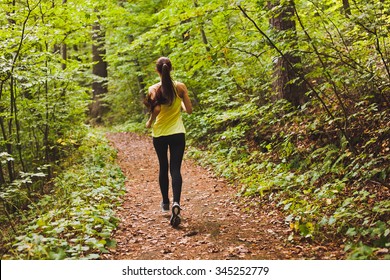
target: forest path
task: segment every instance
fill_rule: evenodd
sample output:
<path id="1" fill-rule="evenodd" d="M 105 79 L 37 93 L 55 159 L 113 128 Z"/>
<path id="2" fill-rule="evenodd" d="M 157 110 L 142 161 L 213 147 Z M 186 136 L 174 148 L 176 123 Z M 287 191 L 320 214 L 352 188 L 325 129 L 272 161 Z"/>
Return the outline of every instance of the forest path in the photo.
<path id="1" fill-rule="evenodd" d="M 334 244 L 317 244 L 303 240 L 297 240 L 293 242 L 286 241 L 291 231 L 285 223 L 282 215 L 273 207 L 253 201 L 244 201 L 236 198 L 234 189 L 223 180 L 217 178 L 209 171 L 197 165 L 192 161 L 185 158 L 182 168 L 183 182 L 182 203 L 182 223 L 177 230 L 172 228 L 169 223 L 170 216 L 162 213 L 160 208 L 161 196 L 158 184 L 158 162 L 150 137 L 129 133 L 110 133 L 106 135 L 111 143 L 118 151 L 118 163 L 127 178 L 126 183 L 126 192 L 122 206 L 117 213 L 121 221 L 118 228 L 112 236 L 117 242 L 117 247 L 108 253 L 103 255 L 103 259 L 114 259 L 118 260 L 131 259 L 177 259 L 181 260 L 234 259 L 343 259 L 342 249 Z"/>

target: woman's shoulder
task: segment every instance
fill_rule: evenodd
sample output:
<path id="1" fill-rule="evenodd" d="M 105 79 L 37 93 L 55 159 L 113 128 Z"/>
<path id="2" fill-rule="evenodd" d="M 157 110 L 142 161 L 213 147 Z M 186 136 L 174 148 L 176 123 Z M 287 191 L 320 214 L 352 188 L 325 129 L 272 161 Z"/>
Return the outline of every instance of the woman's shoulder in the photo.
<path id="1" fill-rule="evenodd" d="M 185 84 L 179 81 L 176 81 L 174 82 L 177 87 L 180 88 L 186 87 Z"/>
<path id="2" fill-rule="evenodd" d="M 160 81 L 159 83 L 157 83 L 153 85 L 148 88 L 148 91 L 149 97 L 150 95 L 153 100 L 155 97 L 156 92 L 161 85 Z"/>
<path id="3" fill-rule="evenodd" d="M 161 85 L 161 82 L 159 82 L 155 84 L 150 86 L 149 88 L 149 92 L 157 90 Z"/>
<path id="4" fill-rule="evenodd" d="M 181 82 L 177 81 L 175 81 L 175 84 L 178 91 L 179 96 L 182 98 L 185 93 L 187 92 L 187 88 L 185 84 Z"/>

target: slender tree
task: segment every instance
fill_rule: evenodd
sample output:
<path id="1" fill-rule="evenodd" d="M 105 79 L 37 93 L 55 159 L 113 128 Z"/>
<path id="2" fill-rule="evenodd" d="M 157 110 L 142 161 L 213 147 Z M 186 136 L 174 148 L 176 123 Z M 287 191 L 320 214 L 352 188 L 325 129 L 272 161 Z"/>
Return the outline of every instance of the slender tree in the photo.
<path id="1" fill-rule="evenodd" d="M 99 21 L 95 21 L 92 28 L 92 36 L 93 40 L 92 53 L 93 67 L 92 72 L 96 79 L 92 84 L 92 103 L 90 107 L 90 118 L 98 124 L 102 122 L 102 116 L 106 110 L 104 103 L 102 99 L 107 92 L 107 84 L 106 80 L 108 75 L 107 67 L 107 63 L 105 60 L 106 53 L 105 46 L 105 33 L 100 24 Z"/>
<path id="2" fill-rule="evenodd" d="M 61 48 L 61 53 L 63 62 L 62 62 L 61 66 L 64 71 L 66 69 L 66 65 L 67 55 L 68 57 L 67 52 L 67 47 L 66 43 L 62 43 Z M 67 1 L 68 0 L 63 0 L 62 3 L 64 5 L 66 5 Z"/>

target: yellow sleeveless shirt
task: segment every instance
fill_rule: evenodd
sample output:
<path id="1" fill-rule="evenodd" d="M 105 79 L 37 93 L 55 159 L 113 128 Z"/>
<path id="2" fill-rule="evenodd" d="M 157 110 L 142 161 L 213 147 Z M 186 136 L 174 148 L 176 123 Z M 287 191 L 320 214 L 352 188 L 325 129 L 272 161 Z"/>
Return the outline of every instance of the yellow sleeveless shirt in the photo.
<path id="1" fill-rule="evenodd" d="M 181 133 L 186 133 L 181 114 L 181 99 L 176 93 L 176 97 L 171 105 L 163 104 L 161 106 L 161 110 L 157 117 L 155 122 L 152 128 L 152 136 L 155 137 L 166 136 Z"/>

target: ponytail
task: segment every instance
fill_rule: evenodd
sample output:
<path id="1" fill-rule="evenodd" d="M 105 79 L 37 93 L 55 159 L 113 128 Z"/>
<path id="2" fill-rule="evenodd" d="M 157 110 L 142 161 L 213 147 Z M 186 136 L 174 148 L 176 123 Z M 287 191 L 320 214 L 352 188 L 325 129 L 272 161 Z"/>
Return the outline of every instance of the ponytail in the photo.
<path id="1" fill-rule="evenodd" d="M 166 101 L 166 104 L 167 104 L 171 105 L 176 97 L 174 85 L 172 79 L 170 75 L 171 68 L 167 65 L 169 64 L 164 63 L 162 66 L 161 77 L 161 94 L 162 98 Z M 165 103 L 161 103 L 164 104 L 165 104 Z"/>
<path id="2" fill-rule="evenodd" d="M 161 87 L 157 90 L 156 95 L 156 100 L 158 104 L 165 104 L 172 105 L 172 104 L 176 97 L 176 90 L 172 79 L 170 73 L 172 69 L 172 65 L 170 60 L 166 57 L 161 57 L 157 60 L 156 65 L 156 69 L 161 76 Z"/>

